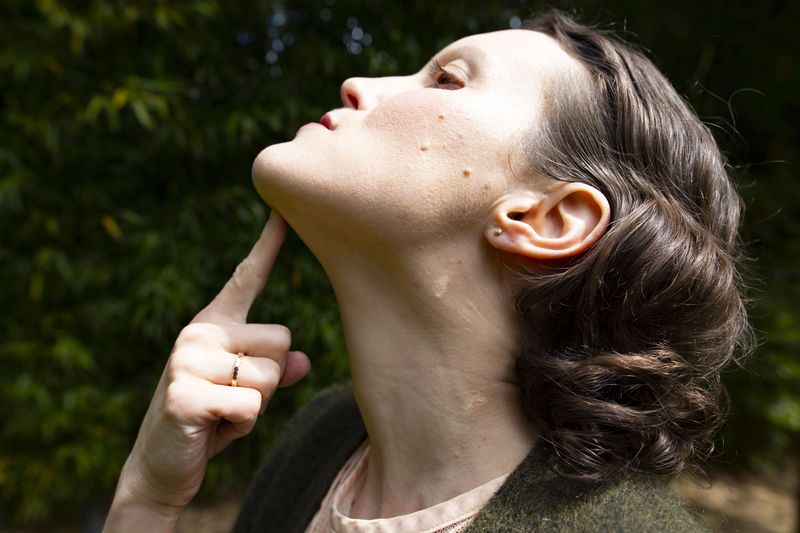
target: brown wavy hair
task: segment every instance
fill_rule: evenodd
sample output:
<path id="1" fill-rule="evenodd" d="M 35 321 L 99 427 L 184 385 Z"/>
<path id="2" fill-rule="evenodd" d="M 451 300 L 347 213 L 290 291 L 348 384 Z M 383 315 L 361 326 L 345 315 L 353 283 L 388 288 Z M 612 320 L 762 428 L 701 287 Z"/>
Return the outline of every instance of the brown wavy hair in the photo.
<path id="1" fill-rule="evenodd" d="M 685 469 L 705 475 L 698 464 L 712 456 L 714 433 L 727 417 L 729 397 L 721 380 L 721 371 L 733 361 L 740 363 L 752 344 L 738 268 L 737 235 L 743 205 L 729 174 L 730 169 L 710 131 L 645 54 L 609 32 L 578 23 L 560 11 L 550 11 L 525 21 L 523 28 L 548 34 L 585 68 L 581 74 L 556 85 L 544 117 L 521 147 L 530 169 L 559 180 L 588 183 L 604 193 L 612 206 L 612 221 L 606 234 L 585 254 L 560 267 L 525 272 L 526 286 L 517 296 L 516 306 L 523 319 L 523 339 L 516 367 L 521 380 L 525 411 L 540 432 L 540 443 L 555 452 L 552 468 L 562 476 L 584 481 L 601 481 L 624 469 L 657 474 L 677 474 Z"/>

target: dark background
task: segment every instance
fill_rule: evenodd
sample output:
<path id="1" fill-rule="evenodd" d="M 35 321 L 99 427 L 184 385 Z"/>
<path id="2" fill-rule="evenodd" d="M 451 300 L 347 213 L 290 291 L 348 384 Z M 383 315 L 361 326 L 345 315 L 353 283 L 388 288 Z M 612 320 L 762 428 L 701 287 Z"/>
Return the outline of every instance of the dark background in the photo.
<path id="1" fill-rule="evenodd" d="M 795 177 L 798 147 L 798 2 L 723 1 L 680 3 L 618 1 L 544 2 L 494 1 L 447 3 L 334 0 L 312 1 L 63 2 L 6 0 L 0 10 L 0 424 L 0 523 L 81 523 L 93 507 L 102 507 L 111 493 L 169 351 L 180 328 L 216 293 L 256 238 L 268 212 L 249 181 L 251 163 L 262 146 L 292 138 L 298 126 L 339 105 L 338 87 L 344 78 L 416 72 L 438 49 L 466 34 L 507 28 L 547 4 L 579 12 L 584 22 L 612 23 L 621 35 L 643 46 L 713 130 L 735 169 L 747 209 L 744 230 L 752 315 L 762 342 L 744 369 L 733 369 L 724 376 L 732 397 L 732 417 L 717 438 L 719 454 L 709 467 L 731 471 L 746 469 L 772 476 L 800 456 L 800 321 L 797 258 L 800 251 L 799 192 Z M 200 498 L 241 491 L 282 420 L 324 385 L 348 377 L 348 368 L 333 295 L 317 263 L 295 235 L 289 234 L 266 292 L 250 314 L 253 321 L 286 323 L 293 331 L 295 347 L 311 355 L 313 372 L 296 387 L 279 391 L 255 432 L 212 462 Z"/>

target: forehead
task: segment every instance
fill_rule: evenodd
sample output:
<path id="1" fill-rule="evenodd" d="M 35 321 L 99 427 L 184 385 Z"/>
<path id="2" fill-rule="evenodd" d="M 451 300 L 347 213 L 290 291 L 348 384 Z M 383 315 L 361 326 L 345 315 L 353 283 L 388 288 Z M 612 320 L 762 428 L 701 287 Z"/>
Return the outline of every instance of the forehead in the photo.
<path id="1" fill-rule="evenodd" d="M 470 65 L 470 78 L 477 82 L 474 86 L 492 92 L 492 100 L 498 100 L 515 109 L 512 115 L 531 117 L 531 113 L 544 112 L 552 106 L 557 94 L 566 86 L 581 85 L 587 80 L 588 70 L 571 56 L 551 37 L 543 33 L 524 29 L 509 29 L 467 36 L 452 43 L 443 49 L 437 56 L 441 64 L 461 58 Z M 495 106 L 494 111 L 500 116 L 500 110 Z"/>

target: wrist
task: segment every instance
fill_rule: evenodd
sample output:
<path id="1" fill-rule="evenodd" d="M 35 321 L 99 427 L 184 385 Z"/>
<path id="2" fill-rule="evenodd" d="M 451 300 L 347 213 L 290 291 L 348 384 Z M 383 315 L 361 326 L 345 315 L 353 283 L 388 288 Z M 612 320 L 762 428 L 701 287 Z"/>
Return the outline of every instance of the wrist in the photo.
<path id="1" fill-rule="evenodd" d="M 151 533 L 166 531 L 173 531 L 186 505 L 168 503 L 160 499 L 137 480 L 137 476 L 128 474 L 123 468 L 104 528 L 104 533 L 136 531 L 147 531 Z"/>
<path id="2" fill-rule="evenodd" d="M 179 517 L 183 511 L 188 501 L 184 504 L 178 504 L 166 501 L 152 493 L 145 488 L 140 487 L 136 483 L 124 482 L 121 478 L 114 500 L 126 505 L 146 508 L 167 518 L 174 517 Z"/>
<path id="3" fill-rule="evenodd" d="M 116 492 L 103 529 L 103 533 L 122 533 L 134 531 L 148 531 L 148 533 L 169 532 L 174 531 L 183 510 L 183 506 L 175 506 L 156 502 L 131 490 L 127 487 L 119 486 Z"/>

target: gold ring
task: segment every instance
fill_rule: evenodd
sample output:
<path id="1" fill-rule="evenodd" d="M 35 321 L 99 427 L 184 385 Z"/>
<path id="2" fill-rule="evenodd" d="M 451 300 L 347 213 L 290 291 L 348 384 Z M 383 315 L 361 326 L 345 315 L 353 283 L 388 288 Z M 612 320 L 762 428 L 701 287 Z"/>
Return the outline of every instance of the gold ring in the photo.
<path id="1" fill-rule="evenodd" d="M 240 365 L 243 354 L 240 351 L 237 355 L 234 365 L 233 370 L 231 384 L 232 387 L 237 387 L 237 383 L 240 367 Z"/>

